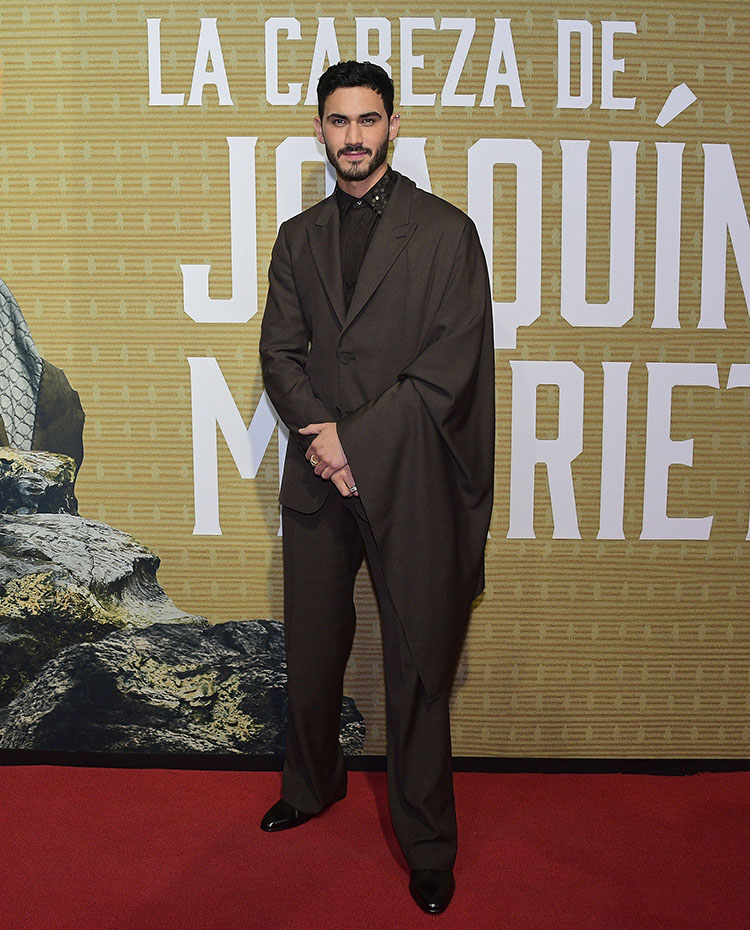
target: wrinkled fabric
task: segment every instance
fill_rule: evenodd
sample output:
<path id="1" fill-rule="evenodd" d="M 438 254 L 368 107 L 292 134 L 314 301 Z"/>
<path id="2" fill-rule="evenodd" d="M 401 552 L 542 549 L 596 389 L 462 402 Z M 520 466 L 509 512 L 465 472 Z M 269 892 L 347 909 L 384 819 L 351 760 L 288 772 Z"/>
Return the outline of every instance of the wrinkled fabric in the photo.
<path id="1" fill-rule="evenodd" d="M 339 436 L 380 551 L 387 581 L 428 694 L 433 698 L 450 686 L 473 600 L 484 588 L 483 556 L 491 512 L 494 463 L 494 359 L 490 300 L 483 253 L 473 226 L 467 225 L 451 253 L 443 256 L 449 270 L 443 291 L 431 298 L 432 315 L 419 353 L 403 367 L 389 388 L 342 419 L 338 425 Z"/>

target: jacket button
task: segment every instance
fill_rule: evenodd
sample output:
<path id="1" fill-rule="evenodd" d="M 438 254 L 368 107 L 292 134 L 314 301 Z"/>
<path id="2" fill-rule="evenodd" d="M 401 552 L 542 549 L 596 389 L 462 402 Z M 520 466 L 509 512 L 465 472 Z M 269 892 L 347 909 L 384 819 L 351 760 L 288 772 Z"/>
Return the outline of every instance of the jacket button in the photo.
<path id="1" fill-rule="evenodd" d="M 346 352 L 342 352 L 339 356 L 340 363 L 344 365 L 348 364 L 351 358 L 350 354 Z"/>

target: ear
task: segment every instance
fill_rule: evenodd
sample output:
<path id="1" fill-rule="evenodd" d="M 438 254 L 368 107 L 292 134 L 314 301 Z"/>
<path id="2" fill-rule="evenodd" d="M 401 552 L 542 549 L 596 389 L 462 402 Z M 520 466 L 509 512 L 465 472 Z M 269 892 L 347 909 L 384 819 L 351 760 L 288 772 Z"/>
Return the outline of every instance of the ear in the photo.
<path id="1" fill-rule="evenodd" d="M 398 133 L 400 124 L 400 114 L 392 114 L 389 123 L 389 132 L 388 137 L 390 141 L 393 141 L 396 137 Z"/>
<path id="2" fill-rule="evenodd" d="M 320 143 L 325 144 L 320 117 L 317 114 L 314 118 L 314 128 L 315 134 L 317 138 Z"/>

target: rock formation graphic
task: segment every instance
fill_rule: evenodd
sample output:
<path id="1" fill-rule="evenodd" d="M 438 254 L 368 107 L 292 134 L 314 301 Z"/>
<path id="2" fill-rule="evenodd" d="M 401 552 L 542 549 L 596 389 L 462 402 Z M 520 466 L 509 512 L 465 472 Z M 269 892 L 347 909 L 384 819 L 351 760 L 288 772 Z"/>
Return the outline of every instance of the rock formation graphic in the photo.
<path id="1" fill-rule="evenodd" d="M 212 625 L 207 619 L 186 614 L 169 599 L 157 581 L 158 557 L 130 536 L 103 523 L 78 516 L 73 491 L 74 462 L 60 455 L 0 449 L 0 502 L 5 512 L 0 518 L 0 748 L 80 751 L 281 754 L 284 747 L 286 716 L 286 679 L 282 623 L 260 619 Z M 341 738 L 346 754 L 363 752 L 364 722 L 350 697 L 343 700 Z"/>
<path id="2" fill-rule="evenodd" d="M 83 409 L 63 372 L 41 359 L 16 300 L 0 278 L 0 748 L 100 752 L 281 754 L 284 750 L 286 719 L 286 675 L 282 623 L 261 619 L 215 624 L 177 609 L 156 580 L 159 557 L 124 532 L 78 515 L 74 481 L 83 458 Z M 340 735 L 345 754 L 363 753 L 365 723 L 351 698 L 344 698 Z"/>

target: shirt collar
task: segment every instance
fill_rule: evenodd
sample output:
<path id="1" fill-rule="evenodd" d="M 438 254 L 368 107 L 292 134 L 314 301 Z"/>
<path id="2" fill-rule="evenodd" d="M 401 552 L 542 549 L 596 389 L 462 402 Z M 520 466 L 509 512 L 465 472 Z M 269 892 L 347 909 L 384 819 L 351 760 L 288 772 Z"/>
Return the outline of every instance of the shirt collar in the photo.
<path id="1" fill-rule="evenodd" d="M 397 178 L 396 174 L 389 165 L 383 176 L 360 199 L 347 193 L 337 185 L 335 192 L 339 208 L 342 215 L 349 209 L 359 208 L 365 204 L 369 206 L 380 216 L 383 212 L 390 197 Z"/>

